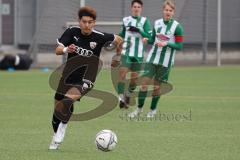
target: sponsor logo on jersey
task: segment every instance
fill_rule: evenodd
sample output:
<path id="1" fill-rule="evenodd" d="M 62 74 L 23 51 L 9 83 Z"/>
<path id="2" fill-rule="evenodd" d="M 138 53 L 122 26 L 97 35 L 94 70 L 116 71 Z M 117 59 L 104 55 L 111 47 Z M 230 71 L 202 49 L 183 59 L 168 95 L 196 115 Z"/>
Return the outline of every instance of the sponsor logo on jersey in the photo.
<path id="1" fill-rule="evenodd" d="M 81 47 L 78 47 L 77 45 L 76 49 L 77 47 L 76 52 L 77 54 L 85 57 L 89 57 L 92 56 L 93 52 L 90 50 L 85 49 Z"/>
<path id="2" fill-rule="evenodd" d="M 93 49 L 96 48 L 97 44 L 96 42 L 90 42 L 90 46 L 92 50 Z"/>
<path id="3" fill-rule="evenodd" d="M 171 38 L 163 34 L 157 34 L 156 37 L 161 41 L 169 41 L 170 39 Z"/>

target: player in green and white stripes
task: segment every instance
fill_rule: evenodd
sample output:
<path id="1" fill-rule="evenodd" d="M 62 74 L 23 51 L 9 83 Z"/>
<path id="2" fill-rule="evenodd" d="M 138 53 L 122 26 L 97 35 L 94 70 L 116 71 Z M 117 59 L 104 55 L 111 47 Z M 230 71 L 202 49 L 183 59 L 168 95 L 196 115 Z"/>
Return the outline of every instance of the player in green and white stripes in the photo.
<path id="1" fill-rule="evenodd" d="M 143 43 L 143 38 L 150 38 L 151 34 L 150 22 L 148 18 L 141 16 L 142 8 L 143 8 L 143 4 L 141 0 L 132 0 L 131 5 L 131 11 L 132 15 L 127 17 L 123 17 L 123 23 L 122 30 L 119 34 L 124 40 L 124 45 L 123 43 L 121 54 L 122 54 L 121 59 L 121 65 L 119 71 L 119 82 L 117 87 L 118 89 L 119 98 L 120 102 L 120 108 L 127 108 L 127 104 L 129 103 L 130 97 L 131 94 L 136 87 L 136 84 L 138 75 L 137 71 L 141 70 L 141 65 L 143 61 L 144 57 L 144 53 L 145 47 Z M 124 82 L 126 78 L 127 72 L 131 72 L 131 81 L 128 87 L 128 89 L 126 93 L 125 92 L 125 87 L 126 87 Z"/>
<path id="2" fill-rule="evenodd" d="M 144 69 L 145 73 L 143 76 L 143 80 L 138 97 L 138 104 L 137 109 L 133 112 L 129 114 L 129 117 L 136 117 L 142 112 L 142 108 L 144 104 L 147 94 L 148 85 L 153 78 L 154 81 L 154 86 L 152 96 L 152 100 L 150 108 L 150 112 L 146 116 L 150 118 L 155 116 L 156 112 L 157 104 L 160 98 L 160 87 L 161 83 L 167 82 L 169 76 L 170 70 L 174 62 L 174 55 L 176 51 L 182 49 L 183 35 L 183 29 L 181 25 L 177 21 L 173 19 L 175 9 L 175 5 L 171 0 L 166 0 L 163 5 L 163 14 L 164 18 L 155 21 L 151 39 L 144 38 L 146 39 L 142 40 L 146 43 L 152 44 L 152 47 L 148 55 Z"/>

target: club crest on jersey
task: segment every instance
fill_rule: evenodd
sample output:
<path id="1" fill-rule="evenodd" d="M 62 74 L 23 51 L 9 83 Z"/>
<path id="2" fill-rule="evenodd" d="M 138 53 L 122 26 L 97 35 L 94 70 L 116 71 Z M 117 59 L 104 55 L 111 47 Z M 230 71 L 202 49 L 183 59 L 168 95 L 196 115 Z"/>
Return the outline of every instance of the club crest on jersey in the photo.
<path id="1" fill-rule="evenodd" d="M 90 42 L 90 48 L 92 49 L 96 48 L 97 44 L 96 42 Z"/>

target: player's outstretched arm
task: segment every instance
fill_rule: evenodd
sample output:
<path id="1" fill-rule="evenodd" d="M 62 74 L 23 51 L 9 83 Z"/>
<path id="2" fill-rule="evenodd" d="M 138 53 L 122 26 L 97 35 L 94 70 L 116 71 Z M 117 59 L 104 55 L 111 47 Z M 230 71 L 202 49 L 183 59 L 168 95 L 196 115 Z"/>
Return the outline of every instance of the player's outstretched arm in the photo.
<path id="1" fill-rule="evenodd" d="M 73 44 L 72 44 L 67 47 L 65 47 L 61 45 L 58 46 L 55 51 L 56 55 L 61 55 L 69 53 L 74 53 L 76 50 L 76 46 Z"/>

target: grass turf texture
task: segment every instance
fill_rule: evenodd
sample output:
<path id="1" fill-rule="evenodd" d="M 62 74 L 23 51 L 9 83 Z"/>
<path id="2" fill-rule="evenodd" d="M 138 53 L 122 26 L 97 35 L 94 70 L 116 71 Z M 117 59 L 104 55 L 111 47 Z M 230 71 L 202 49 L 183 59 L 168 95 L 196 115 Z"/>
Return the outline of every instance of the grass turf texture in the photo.
<path id="1" fill-rule="evenodd" d="M 170 80 L 174 86 L 174 90 L 169 94 L 162 97 L 158 106 L 161 113 L 170 116 L 185 115 L 185 119 L 160 119 L 153 121 L 131 121 L 125 118 L 121 118 L 125 113 L 118 108 L 107 114 L 99 118 L 83 122 L 70 122 L 66 134 L 65 140 L 58 151 L 49 151 L 48 147 L 52 136 L 51 119 L 53 107 L 53 97 L 54 91 L 49 88 L 48 79 L 50 72 L 46 73 L 38 70 L 33 70 L 26 72 L 0 72 L 0 160 L 57 160 L 62 159 L 67 160 L 78 159 L 91 160 L 89 159 L 100 160 L 135 160 L 133 159 L 144 160 L 148 159 L 155 160 L 190 160 L 233 160 L 240 159 L 240 73 L 240 66 L 226 66 L 222 67 L 208 67 L 174 68 L 171 73 Z M 106 153 L 96 150 L 94 142 L 95 134 L 102 129 L 111 129 L 118 135 L 119 142 L 115 150 L 111 152 Z M 110 70 L 102 70 L 97 79 L 95 88 L 106 91 L 111 92 L 116 95 L 111 84 L 110 75 Z M 84 98 L 81 103 L 77 103 L 75 113 L 85 111 L 95 107 L 101 101 L 88 98 Z M 150 99 L 148 99 L 144 107 L 144 113 L 148 111 L 150 103 Z M 133 111 L 132 106 L 127 112 Z M 191 118 L 189 113 L 191 109 Z"/>

